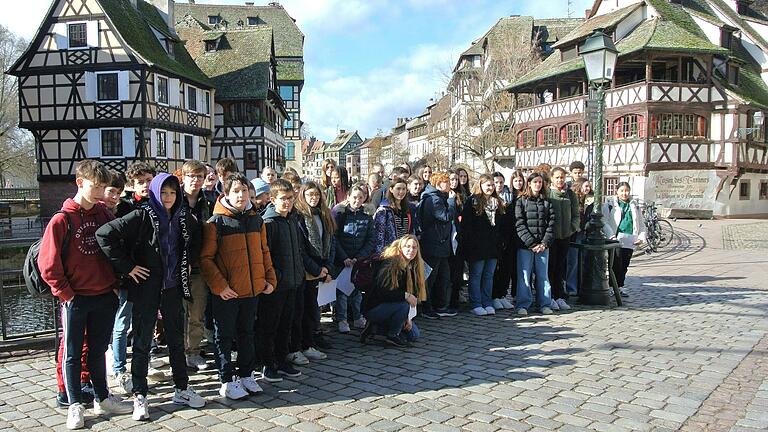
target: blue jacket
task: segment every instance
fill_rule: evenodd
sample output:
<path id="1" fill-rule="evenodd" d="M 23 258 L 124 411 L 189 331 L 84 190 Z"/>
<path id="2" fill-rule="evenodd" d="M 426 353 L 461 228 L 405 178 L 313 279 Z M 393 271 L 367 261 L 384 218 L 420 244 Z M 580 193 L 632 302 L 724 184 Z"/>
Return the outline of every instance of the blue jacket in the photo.
<path id="1" fill-rule="evenodd" d="M 422 228 L 420 242 L 423 255 L 431 257 L 444 258 L 452 255 L 452 244 L 451 240 L 452 224 L 457 215 L 456 202 L 455 197 L 449 198 L 447 193 L 439 191 L 431 185 L 428 185 L 419 204 L 418 211 L 418 217 Z"/>
<path id="2" fill-rule="evenodd" d="M 336 237 L 337 241 L 335 258 L 337 263 L 343 263 L 344 260 L 350 258 L 365 258 L 374 254 L 374 236 L 373 221 L 372 217 L 366 214 L 363 207 L 354 211 L 347 205 L 338 209 L 335 215 L 335 219 L 337 227 Z"/>

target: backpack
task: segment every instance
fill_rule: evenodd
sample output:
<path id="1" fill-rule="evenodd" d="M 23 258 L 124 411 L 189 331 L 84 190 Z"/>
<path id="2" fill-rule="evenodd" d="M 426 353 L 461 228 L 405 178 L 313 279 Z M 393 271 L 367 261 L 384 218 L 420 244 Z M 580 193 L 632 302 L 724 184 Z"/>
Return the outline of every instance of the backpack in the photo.
<path id="1" fill-rule="evenodd" d="M 42 238 L 32 244 L 29 248 L 23 266 L 23 275 L 26 286 L 29 292 L 35 297 L 47 297 L 52 296 L 51 287 L 42 279 L 38 264 L 38 260 Z M 71 223 L 69 215 L 61 210 L 53 214 L 60 213 L 64 214 L 67 224 L 67 230 L 63 241 L 61 258 L 64 263 L 69 244 L 71 229 Z"/>
<path id="2" fill-rule="evenodd" d="M 352 268 L 351 277 L 351 281 L 357 289 L 364 293 L 374 288 L 376 274 L 377 274 L 383 260 L 378 256 L 375 255 L 370 257 L 357 260 Z"/>

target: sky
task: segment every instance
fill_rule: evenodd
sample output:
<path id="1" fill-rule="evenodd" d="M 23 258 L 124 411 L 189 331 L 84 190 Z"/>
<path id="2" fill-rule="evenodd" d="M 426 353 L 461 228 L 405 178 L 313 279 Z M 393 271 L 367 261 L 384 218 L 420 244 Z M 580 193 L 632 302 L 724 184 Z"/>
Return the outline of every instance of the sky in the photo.
<path id="1" fill-rule="evenodd" d="M 282 4 L 304 33 L 305 82 L 302 93 L 302 118 L 311 134 L 322 140 L 332 140 L 339 129 L 358 130 L 362 138 L 372 137 L 380 130 L 386 133 L 394 126 L 398 117 L 412 117 L 422 113 L 432 98 L 439 97 L 446 87 L 448 77 L 459 55 L 501 18 L 510 15 L 529 15 L 539 18 L 566 17 L 570 3 L 573 17 L 584 17 L 584 11 L 592 6 L 593 0 L 281 0 Z M 25 0 L 5 6 L 0 18 L 0 24 L 26 39 L 32 39 L 52 0 Z M 243 4 L 245 0 L 197 0 L 197 3 Z M 266 4 L 268 0 L 253 0 L 257 4 Z"/>

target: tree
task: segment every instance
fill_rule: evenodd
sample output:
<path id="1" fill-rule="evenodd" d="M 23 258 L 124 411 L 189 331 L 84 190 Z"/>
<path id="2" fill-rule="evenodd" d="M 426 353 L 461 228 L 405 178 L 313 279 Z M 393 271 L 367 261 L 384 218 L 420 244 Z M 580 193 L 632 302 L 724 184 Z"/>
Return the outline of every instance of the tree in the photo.
<path id="1" fill-rule="evenodd" d="M 29 133 L 19 128 L 18 82 L 17 78 L 5 73 L 24 51 L 27 44 L 23 38 L 17 36 L 4 27 L 0 25 L 0 187 L 5 186 L 7 180 L 15 178 L 24 182 L 34 183 L 37 172 L 34 141 Z"/>
<path id="2" fill-rule="evenodd" d="M 515 32 L 505 32 L 492 30 L 476 44 L 482 44 L 482 52 L 480 64 L 458 69 L 452 74 L 449 89 L 455 104 L 459 104 L 461 108 L 452 110 L 449 142 L 451 146 L 459 155 L 457 162 L 463 159 L 471 167 L 489 172 L 494 171 L 494 164 L 501 157 L 509 155 L 514 145 L 517 132 L 512 112 L 527 101 L 512 98 L 511 94 L 501 90 L 506 86 L 524 75 L 541 62 L 542 56 L 538 42 L 539 36 L 536 32 L 532 36 Z"/>

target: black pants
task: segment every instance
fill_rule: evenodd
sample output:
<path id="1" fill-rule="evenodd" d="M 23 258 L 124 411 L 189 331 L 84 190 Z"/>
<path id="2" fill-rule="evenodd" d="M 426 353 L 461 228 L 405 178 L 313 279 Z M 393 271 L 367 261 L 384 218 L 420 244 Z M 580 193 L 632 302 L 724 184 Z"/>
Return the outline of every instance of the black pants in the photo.
<path id="1" fill-rule="evenodd" d="M 118 298 L 114 293 L 110 292 L 105 294 L 93 296 L 76 295 L 70 302 L 63 304 L 62 311 L 64 350 L 62 372 L 68 399 L 72 403 L 82 403 L 81 381 L 83 341 L 87 339 L 88 352 L 86 361 L 97 400 L 105 400 L 109 394 L 106 377 L 105 353 L 111 340 L 111 334 L 118 305 Z"/>
<path id="2" fill-rule="evenodd" d="M 212 308 L 214 324 L 215 351 L 218 361 L 220 379 L 222 383 L 230 382 L 235 373 L 240 377 L 249 377 L 254 370 L 255 358 L 254 335 L 254 320 L 257 310 L 258 297 L 249 297 L 224 300 L 215 295 L 212 299 Z M 237 342 L 237 373 L 231 359 L 232 345 L 233 339 Z"/>
<path id="3" fill-rule="evenodd" d="M 616 249 L 612 268 L 615 275 L 619 287 L 623 287 L 625 284 L 625 280 L 628 269 L 634 250 L 626 248 L 620 248 Z"/>
<path id="4" fill-rule="evenodd" d="M 514 246 L 510 246 L 501 253 L 497 263 L 497 267 L 494 276 L 492 295 L 492 299 L 498 299 L 506 297 L 511 285 L 511 291 L 513 298 L 516 294 L 516 283 L 517 279 L 516 264 L 516 260 L 517 250 Z"/>
<path id="5" fill-rule="evenodd" d="M 567 270 L 567 257 L 570 241 L 569 237 L 564 239 L 554 239 L 550 247 L 548 267 L 548 275 L 551 286 L 552 298 L 554 300 L 560 299 L 567 300 L 568 296 L 565 289 Z"/>
<path id="6" fill-rule="evenodd" d="M 450 307 L 456 309 L 459 305 L 460 293 L 463 282 L 464 265 L 465 263 L 463 257 L 455 255 L 453 255 L 449 258 L 450 278 Z"/>
<path id="7" fill-rule="evenodd" d="M 424 304 L 425 311 L 446 309 L 449 305 L 450 301 L 451 275 L 451 270 L 449 264 L 449 257 L 433 257 L 424 255 L 423 260 L 433 269 L 427 280 L 427 300 Z"/>
<path id="8" fill-rule="evenodd" d="M 133 393 L 146 396 L 148 389 L 147 379 L 150 351 L 159 309 L 162 315 L 166 341 L 168 347 L 170 364 L 175 388 L 186 389 L 189 381 L 186 365 L 184 338 L 184 314 L 183 301 L 180 289 L 176 288 L 162 290 L 158 287 L 153 287 L 148 284 L 144 284 L 136 289 L 155 291 L 149 292 L 143 292 L 140 298 L 134 301 L 132 312 L 133 339 L 131 369 L 133 385 Z"/>
<path id="9" fill-rule="evenodd" d="M 318 286 L 321 280 L 308 281 L 305 282 L 304 299 L 304 304 L 301 328 L 302 326 L 301 351 L 315 346 L 314 336 L 319 330 L 320 320 L 321 316 L 319 306 L 317 302 L 318 290 Z"/>
<path id="10" fill-rule="evenodd" d="M 260 360 L 265 366 L 277 366 L 283 363 L 289 351 L 289 339 L 291 327 L 293 320 L 293 308 L 297 290 L 292 289 L 277 290 L 271 294 L 263 294 L 259 296 L 257 325 L 257 336 L 259 343 L 257 347 Z"/>

